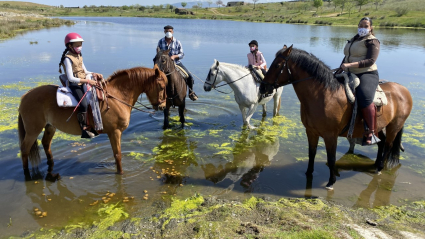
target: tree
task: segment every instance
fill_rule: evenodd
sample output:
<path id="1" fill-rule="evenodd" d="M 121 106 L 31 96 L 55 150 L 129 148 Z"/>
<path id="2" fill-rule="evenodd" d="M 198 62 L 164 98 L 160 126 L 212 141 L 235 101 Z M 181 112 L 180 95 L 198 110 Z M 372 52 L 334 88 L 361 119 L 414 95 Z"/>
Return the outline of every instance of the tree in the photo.
<path id="1" fill-rule="evenodd" d="M 220 9 L 220 6 L 224 3 L 220 0 L 219 0 L 217 1 L 216 2 L 216 6 L 217 4 Z"/>
<path id="2" fill-rule="evenodd" d="M 313 2 L 313 6 L 317 9 L 316 12 L 317 13 L 319 8 L 322 6 L 323 6 L 323 1 L 321 0 L 314 0 Z"/>
<path id="3" fill-rule="evenodd" d="M 198 8 L 202 8 L 202 4 L 203 6 L 202 2 L 197 2 L 197 4 Z"/>
<path id="4" fill-rule="evenodd" d="M 359 13 L 361 11 L 361 7 L 364 5 L 365 5 L 371 1 L 369 0 L 356 0 L 360 8 L 359 9 Z"/>
<path id="5" fill-rule="evenodd" d="M 344 9 L 347 4 L 348 3 L 352 1 L 350 0 L 340 0 L 340 2 L 341 14 L 342 14 Z"/>
<path id="6" fill-rule="evenodd" d="M 383 0 L 373 0 L 373 4 L 376 5 L 376 11 L 377 9 L 379 4 L 383 2 Z"/>
<path id="7" fill-rule="evenodd" d="M 351 13 L 353 9 L 355 6 L 354 2 L 352 1 L 347 1 L 345 4 L 345 6 L 349 13 L 349 18 L 351 15 Z"/>
<path id="8" fill-rule="evenodd" d="M 213 2 L 212 0 L 209 0 L 207 1 L 209 8 L 210 6 Z"/>
<path id="9" fill-rule="evenodd" d="M 260 0 L 252 0 L 254 4 L 254 10 L 255 8 L 256 1 L 257 2 Z"/>
<path id="10" fill-rule="evenodd" d="M 184 9 L 186 7 L 187 3 L 185 2 L 181 2 L 181 5 Z"/>
<path id="11" fill-rule="evenodd" d="M 341 0 L 333 0 L 334 6 L 334 13 L 336 11 L 336 7 L 340 6 L 341 4 Z"/>
<path id="12" fill-rule="evenodd" d="M 145 6 L 140 6 L 139 9 L 140 11 L 144 12 L 146 8 Z"/>

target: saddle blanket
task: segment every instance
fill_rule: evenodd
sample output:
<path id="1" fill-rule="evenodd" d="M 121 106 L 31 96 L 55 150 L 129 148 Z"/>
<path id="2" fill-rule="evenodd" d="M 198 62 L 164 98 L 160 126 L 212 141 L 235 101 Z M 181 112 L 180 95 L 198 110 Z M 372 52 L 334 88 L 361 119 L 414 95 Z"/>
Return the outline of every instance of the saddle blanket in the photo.
<path id="1" fill-rule="evenodd" d="M 99 104 L 96 94 L 92 93 L 95 92 L 95 87 L 92 87 L 91 90 L 87 91 L 86 97 L 91 107 L 95 130 L 99 131 L 103 130 L 103 126 Z M 72 94 L 70 89 L 68 88 L 70 87 L 58 87 L 56 94 L 57 103 L 59 107 L 76 107 L 78 104 L 78 102 Z"/>
<path id="2" fill-rule="evenodd" d="M 344 77 L 344 85 L 347 97 L 351 104 L 354 104 L 355 100 L 355 90 L 360 83 L 360 79 L 354 74 L 352 73 L 348 74 L 344 72 L 345 73 L 337 74 L 336 77 Z M 380 86 L 381 85 L 378 85 L 376 90 L 375 95 L 373 102 L 376 106 L 388 105 L 387 104 L 387 98 L 385 94 L 385 93 Z"/>
<path id="3" fill-rule="evenodd" d="M 175 64 L 175 66 L 177 70 L 181 75 L 184 79 L 188 79 L 189 77 L 188 73 L 181 67 L 180 66 Z"/>

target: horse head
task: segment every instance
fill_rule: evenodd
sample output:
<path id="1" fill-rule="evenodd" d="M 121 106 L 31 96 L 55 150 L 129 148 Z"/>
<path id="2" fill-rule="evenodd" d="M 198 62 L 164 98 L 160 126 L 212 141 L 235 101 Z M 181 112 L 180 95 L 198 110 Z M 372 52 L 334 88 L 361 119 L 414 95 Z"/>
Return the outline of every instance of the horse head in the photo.
<path id="1" fill-rule="evenodd" d="M 155 64 L 154 68 L 155 72 L 155 80 L 150 89 L 145 92 L 149 101 L 150 101 L 152 105 L 155 110 L 164 110 L 166 106 L 166 99 L 167 97 L 166 92 L 167 78 L 165 74 L 160 70 L 156 64 Z"/>
<path id="2" fill-rule="evenodd" d="M 170 50 L 160 50 L 158 47 L 157 49 L 157 54 L 154 59 L 154 64 L 158 66 L 160 70 L 167 74 L 168 74 L 174 70 L 174 63 L 172 59 L 170 58 L 169 54 Z"/>
<path id="3" fill-rule="evenodd" d="M 209 91 L 213 88 L 220 82 L 224 79 L 221 78 L 223 77 L 219 75 L 219 63 L 215 58 L 213 64 L 210 68 L 208 75 L 204 84 L 204 90 L 208 92 Z"/>
<path id="4" fill-rule="evenodd" d="M 290 70 L 288 65 L 289 57 L 292 51 L 293 45 L 288 48 L 285 44 L 284 47 L 276 53 L 276 56 L 262 82 L 260 88 L 260 94 L 272 94 L 273 90 L 290 82 L 291 75 L 290 74 Z"/>

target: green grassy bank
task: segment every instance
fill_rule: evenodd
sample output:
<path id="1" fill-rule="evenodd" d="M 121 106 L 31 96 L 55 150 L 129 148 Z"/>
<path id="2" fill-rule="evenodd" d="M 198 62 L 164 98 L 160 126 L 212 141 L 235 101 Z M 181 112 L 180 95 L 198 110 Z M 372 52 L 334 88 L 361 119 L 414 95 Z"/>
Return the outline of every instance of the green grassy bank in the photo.
<path id="1" fill-rule="evenodd" d="M 170 5 L 159 5 L 145 6 L 137 5 L 117 7 L 105 6 L 85 6 L 81 8 L 68 8 L 47 6 L 43 5 L 33 6 L 29 6 L 13 2 L 4 2 L 0 1 L 0 12 L 4 5 L 8 3 L 7 9 L 15 9 L 21 11 L 31 11 L 46 16 L 106 16 L 141 17 L 176 18 L 203 19 L 212 19 L 246 21 L 261 22 L 288 23 L 318 25 L 357 25 L 358 21 L 360 17 L 367 16 L 374 20 L 374 25 L 378 27 L 399 27 L 420 28 L 425 29 L 425 5 L 423 0 L 374 0 L 360 7 L 355 0 L 347 3 L 343 6 L 335 4 L 334 0 L 330 2 L 324 2 L 321 7 L 315 8 L 312 1 L 302 2 L 282 2 L 258 4 L 255 5 L 251 4 L 240 6 L 213 8 L 193 8 L 187 9 L 190 13 L 181 15 L 174 13 L 174 9 L 170 9 Z"/>
<path id="2" fill-rule="evenodd" d="M 52 27 L 57 27 L 63 25 L 71 25 L 75 23 L 73 21 L 65 20 L 54 18 L 49 18 L 40 14 L 46 9 L 51 9 L 52 7 L 44 5 L 37 4 L 24 2 L 4 2 L 0 1 L 0 39 L 5 39 L 10 38 L 15 36 L 21 32 L 28 30 L 33 30 Z"/>

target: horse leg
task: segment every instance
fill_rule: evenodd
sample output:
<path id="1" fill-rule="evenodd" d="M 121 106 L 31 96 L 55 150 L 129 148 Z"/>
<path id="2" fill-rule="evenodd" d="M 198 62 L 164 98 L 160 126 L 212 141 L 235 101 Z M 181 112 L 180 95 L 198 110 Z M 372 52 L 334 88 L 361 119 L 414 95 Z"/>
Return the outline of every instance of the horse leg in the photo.
<path id="1" fill-rule="evenodd" d="M 46 180 L 53 181 L 53 182 L 59 179 L 61 175 L 57 174 L 52 174 L 54 164 L 53 157 L 51 150 L 51 145 L 52 139 L 55 133 L 56 129 L 55 127 L 49 124 L 47 124 L 45 128 L 45 129 L 42 140 L 42 144 L 47 157 L 48 172 L 46 176 Z"/>
<path id="2" fill-rule="evenodd" d="M 309 154 L 309 159 L 308 168 L 305 174 L 306 174 L 307 177 L 311 177 L 313 176 L 312 174 L 314 170 L 314 161 L 316 154 L 319 137 L 319 136 L 311 132 L 307 131 L 306 132 L 308 138 Z"/>
<path id="3" fill-rule="evenodd" d="M 169 126 L 169 112 L 170 106 L 167 105 L 163 112 L 164 112 L 164 122 L 163 129 L 167 129 Z"/>
<path id="4" fill-rule="evenodd" d="M 25 128 L 23 118 L 20 114 L 18 120 L 18 127 L 19 139 L 20 143 L 21 157 L 23 165 L 25 180 L 32 180 L 29 170 L 28 160 L 30 160 L 33 167 L 35 167 L 40 163 L 40 158 L 38 146 L 37 137 L 42 131 L 42 127 L 37 127 L 37 122 L 29 122 L 26 124 L 32 126 Z"/>
<path id="5" fill-rule="evenodd" d="M 183 101 L 181 105 L 180 105 L 178 110 L 179 112 L 180 120 L 182 128 L 184 128 L 185 118 L 184 114 L 185 106 L 185 101 Z"/>
<path id="6" fill-rule="evenodd" d="M 240 110 L 241 110 L 243 121 L 243 125 L 245 126 L 247 125 L 246 116 L 246 108 L 244 106 L 240 105 L 239 106 Z"/>
<path id="7" fill-rule="evenodd" d="M 352 154 L 354 153 L 354 151 L 356 140 L 355 138 L 347 138 L 347 139 L 349 143 L 350 144 L 349 149 L 347 152 L 347 153 Z"/>
<path id="8" fill-rule="evenodd" d="M 263 112 L 262 116 L 265 117 L 266 117 L 267 113 L 266 111 L 267 109 L 266 104 L 262 105 L 263 107 Z"/>
<path id="9" fill-rule="evenodd" d="M 326 137 L 324 139 L 326 147 L 327 155 L 327 162 L 330 172 L 329 182 L 328 183 L 325 188 L 329 190 L 333 190 L 333 185 L 336 181 L 335 167 L 336 157 L 337 141 L 337 137 Z"/>
<path id="10" fill-rule="evenodd" d="M 383 153 L 385 148 L 386 136 L 382 131 L 378 133 L 380 134 L 378 135 L 381 141 L 378 144 L 377 142 L 378 147 L 377 158 L 376 156 L 375 164 L 379 164 L 384 161 L 383 159 L 384 155 Z"/>
<path id="11" fill-rule="evenodd" d="M 279 114 L 279 112 L 281 104 L 281 95 L 280 95 L 276 92 L 274 96 L 274 102 L 273 117 L 278 116 Z"/>
<path id="12" fill-rule="evenodd" d="M 255 129 L 256 127 L 250 125 L 250 123 L 249 123 L 251 118 L 255 112 L 256 108 L 258 104 L 252 104 L 248 109 L 247 115 L 246 118 L 247 125 L 249 128 L 250 129 Z"/>
<path id="13" fill-rule="evenodd" d="M 56 128 L 49 124 L 47 125 L 46 125 L 42 140 L 42 144 L 47 157 L 48 172 L 52 172 L 54 164 L 53 157 L 51 150 L 51 145 L 52 139 L 55 133 L 56 129 Z"/>
<path id="14" fill-rule="evenodd" d="M 380 174 L 383 168 L 385 163 L 388 159 L 394 155 L 390 155 L 397 150 L 399 155 L 401 141 L 402 129 L 398 127 L 393 127 L 389 124 L 386 128 L 386 136 L 381 159 L 377 157 L 377 158 L 375 162 L 376 172 L 378 174 Z M 393 145 L 394 143 L 396 138 L 397 138 L 396 143 L 398 145 Z M 398 161 L 398 155 L 396 155 L 397 159 L 393 159 Z M 393 147 L 398 147 L 394 150 L 393 151 Z M 379 152 L 379 147 L 378 150 Z"/>
<path id="15" fill-rule="evenodd" d="M 111 144 L 114 155 L 117 170 L 117 174 L 123 174 L 122 166 L 121 161 L 121 137 L 122 133 L 120 130 L 116 129 L 113 132 L 109 133 L 108 134 L 109 139 Z"/>

